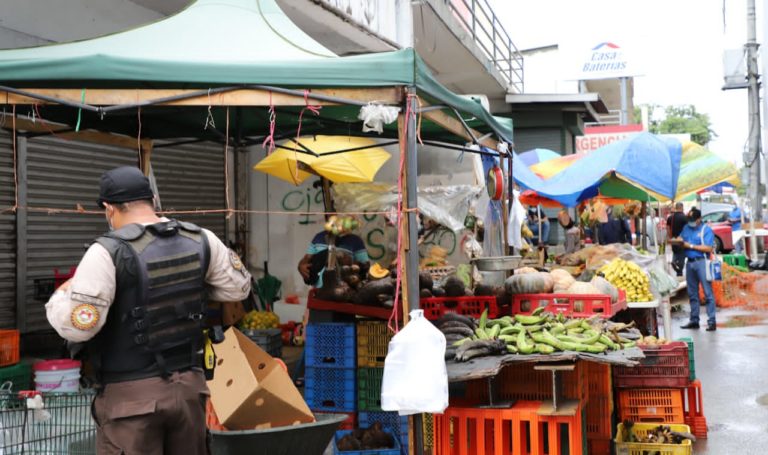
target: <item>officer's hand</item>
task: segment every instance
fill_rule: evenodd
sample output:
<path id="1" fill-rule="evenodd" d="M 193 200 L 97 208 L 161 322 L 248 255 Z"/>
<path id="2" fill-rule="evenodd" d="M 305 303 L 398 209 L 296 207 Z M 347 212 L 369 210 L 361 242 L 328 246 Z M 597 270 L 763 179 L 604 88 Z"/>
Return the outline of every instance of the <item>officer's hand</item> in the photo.
<path id="1" fill-rule="evenodd" d="M 298 270 L 301 275 L 304 279 L 308 279 L 310 275 L 310 271 L 311 265 L 312 264 L 303 262 L 299 264 Z"/>

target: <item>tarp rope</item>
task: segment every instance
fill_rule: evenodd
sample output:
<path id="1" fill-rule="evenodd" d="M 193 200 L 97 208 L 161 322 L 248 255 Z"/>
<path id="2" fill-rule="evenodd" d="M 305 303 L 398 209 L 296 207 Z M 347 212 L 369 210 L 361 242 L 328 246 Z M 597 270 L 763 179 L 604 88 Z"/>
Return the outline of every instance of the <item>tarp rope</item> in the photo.
<path id="1" fill-rule="evenodd" d="M 318 117 L 322 106 L 318 105 L 313 105 L 309 103 L 309 90 L 305 89 L 304 94 L 305 107 L 301 110 L 298 118 L 298 122 L 296 138 L 296 145 L 293 147 L 295 164 L 294 169 L 294 179 L 297 183 L 299 180 L 299 167 L 298 152 L 295 146 L 299 145 L 301 135 L 301 131 L 304 113 L 308 110 Z"/>
<path id="2" fill-rule="evenodd" d="M 272 93 L 270 90 L 269 95 L 269 106 L 268 110 L 269 114 L 269 135 L 267 136 L 261 146 L 266 150 L 266 155 L 269 156 L 275 148 L 275 142 L 274 138 L 276 121 L 276 115 L 275 108 L 272 97 Z"/>

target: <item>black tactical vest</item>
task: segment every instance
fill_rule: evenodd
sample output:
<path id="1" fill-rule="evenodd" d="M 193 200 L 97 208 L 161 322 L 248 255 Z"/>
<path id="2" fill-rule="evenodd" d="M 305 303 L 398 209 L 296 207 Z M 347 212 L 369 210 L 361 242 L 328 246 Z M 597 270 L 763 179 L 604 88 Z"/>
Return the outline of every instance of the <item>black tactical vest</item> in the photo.
<path id="1" fill-rule="evenodd" d="M 89 354 L 93 360 L 100 382 L 104 384 L 160 376 L 201 366 L 201 354 L 203 346 L 203 319 L 206 308 L 205 275 L 209 265 L 210 251 L 206 237 L 199 227 L 192 224 L 172 220 L 146 226 L 132 224 L 99 237 L 96 241 L 108 250 L 116 267 L 116 298 L 109 310 L 105 325 L 88 345 Z"/>

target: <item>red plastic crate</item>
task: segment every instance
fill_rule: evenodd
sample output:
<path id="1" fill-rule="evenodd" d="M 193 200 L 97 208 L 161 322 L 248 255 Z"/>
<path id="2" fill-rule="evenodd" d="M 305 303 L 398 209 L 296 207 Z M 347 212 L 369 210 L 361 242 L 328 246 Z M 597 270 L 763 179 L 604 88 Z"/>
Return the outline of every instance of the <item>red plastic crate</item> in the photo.
<path id="1" fill-rule="evenodd" d="M 336 413 L 312 411 L 315 415 L 328 414 L 345 414 L 349 417 L 339 424 L 338 430 L 354 430 L 357 426 L 357 413 L 351 412 L 353 413 L 349 413 L 335 412 Z"/>
<path id="2" fill-rule="evenodd" d="M 632 367 L 614 367 L 614 378 L 615 386 L 621 388 L 646 387 L 687 387 L 689 383 L 689 369 L 688 348 L 686 342 L 673 342 L 662 346 L 640 346 L 646 358 L 640 360 L 639 365 Z"/>
<path id="3" fill-rule="evenodd" d="M 636 389 L 620 390 L 618 394 L 619 398 L 619 421 L 629 420 L 633 422 L 646 423 L 684 424 L 684 412 L 683 389 L 677 388 L 673 389 L 646 388 L 642 389 Z"/>
<path id="4" fill-rule="evenodd" d="M 562 313 L 569 316 L 588 317 L 597 314 L 605 318 L 610 318 L 627 307 L 626 296 L 624 290 L 619 290 L 619 300 L 615 303 L 611 303 L 610 296 L 602 294 L 590 295 L 566 294 L 518 294 L 513 296 L 512 308 L 512 314 L 529 314 L 539 307 L 545 307 L 547 311 L 555 313 Z"/>
<path id="5" fill-rule="evenodd" d="M 708 435 L 708 429 L 706 419 L 703 415 L 699 417 L 685 417 L 685 424 L 691 428 L 691 432 L 698 438 L 703 439 L 707 439 Z"/>
<path id="6" fill-rule="evenodd" d="M 589 455 L 612 455 L 611 448 L 611 440 L 594 439 L 590 440 L 588 438 L 588 451 Z"/>
<path id="7" fill-rule="evenodd" d="M 700 380 L 694 380 L 686 387 L 685 394 L 685 401 L 686 417 L 689 418 L 704 417 L 703 402 L 703 392 Z"/>
<path id="8" fill-rule="evenodd" d="M 420 306 L 424 311 L 425 317 L 429 320 L 438 320 L 443 314 L 454 313 L 469 316 L 475 318 L 479 318 L 487 307 L 489 318 L 495 318 L 499 315 L 496 297 L 492 296 L 470 296 L 468 297 L 440 297 L 422 298 L 420 301 Z"/>
<path id="9" fill-rule="evenodd" d="M 613 407 L 611 377 L 611 370 L 609 365 L 600 364 L 591 362 L 583 362 L 586 364 L 587 376 L 588 394 L 587 403 L 585 407 L 586 415 L 586 430 L 587 438 L 591 440 L 607 440 L 610 448 L 609 440 L 611 439 L 613 427 L 612 423 Z M 596 452 L 589 453 L 602 453 L 602 451 Z"/>

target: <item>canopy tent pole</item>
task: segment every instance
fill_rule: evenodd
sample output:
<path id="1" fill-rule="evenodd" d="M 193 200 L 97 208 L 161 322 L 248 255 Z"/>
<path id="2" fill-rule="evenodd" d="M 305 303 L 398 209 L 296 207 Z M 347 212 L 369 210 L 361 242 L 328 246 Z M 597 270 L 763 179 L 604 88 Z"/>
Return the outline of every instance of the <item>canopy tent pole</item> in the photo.
<path id="1" fill-rule="evenodd" d="M 641 204 L 642 229 L 641 232 L 641 246 L 644 250 L 648 250 L 647 231 L 647 204 L 644 200 Z"/>
<path id="2" fill-rule="evenodd" d="M 398 253 L 404 262 L 401 271 L 403 279 L 403 322 L 407 325 L 410 310 L 420 308 L 419 299 L 419 260 L 417 214 L 415 210 L 418 206 L 417 201 L 418 177 L 417 144 L 417 130 L 418 126 L 417 117 L 418 101 L 415 95 L 415 88 L 409 86 L 403 111 L 398 116 L 398 130 L 400 138 L 400 153 L 404 155 L 405 164 L 401 170 L 401 176 L 405 192 L 403 196 L 405 201 L 404 208 L 407 212 L 404 220 L 402 249 Z M 408 452 L 423 455 L 423 430 L 421 414 L 415 414 L 409 421 L 409 432 L 412 436 L 409 441 L 412 446 Z"/>

